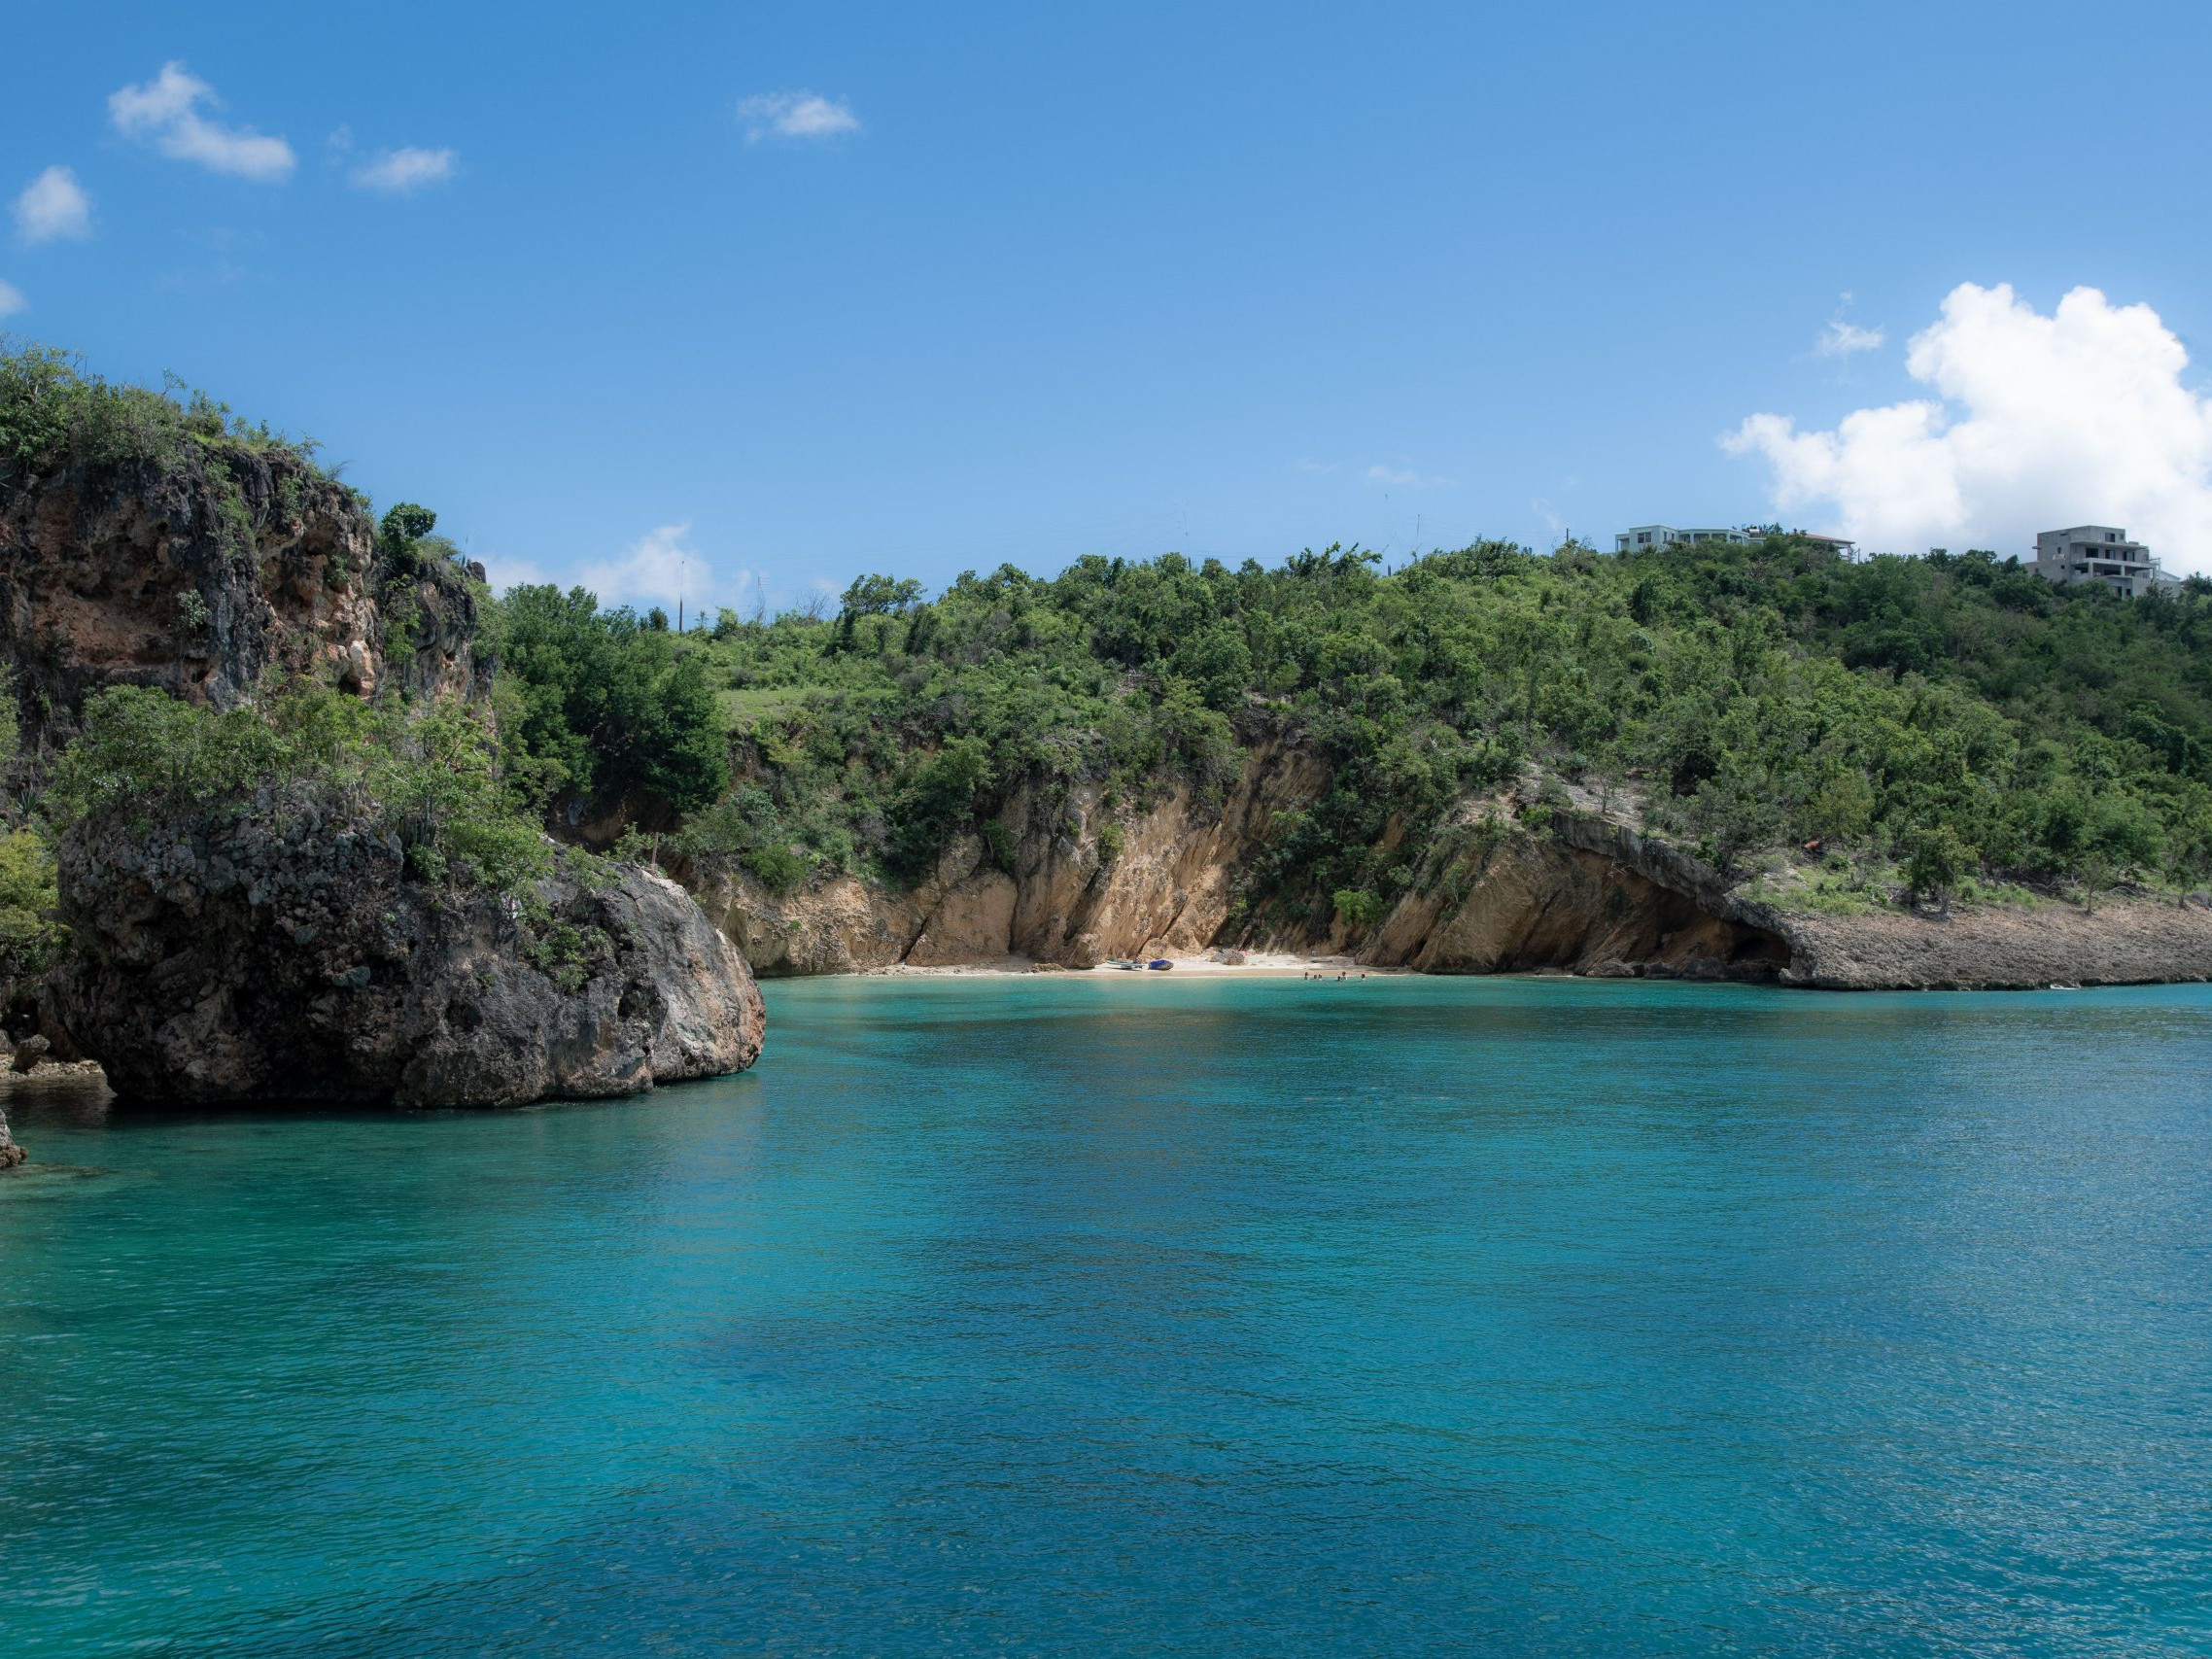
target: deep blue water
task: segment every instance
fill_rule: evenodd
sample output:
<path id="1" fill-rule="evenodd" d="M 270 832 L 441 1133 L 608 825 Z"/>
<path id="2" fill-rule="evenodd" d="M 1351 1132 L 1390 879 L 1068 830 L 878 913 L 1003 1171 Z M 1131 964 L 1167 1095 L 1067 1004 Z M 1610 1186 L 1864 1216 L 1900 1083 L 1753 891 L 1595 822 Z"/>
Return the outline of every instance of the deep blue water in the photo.
<path id="1" fill-rule="evenodd" d="M 115 1116 L 59 1090 L 18 1088 L 9 1111 L 36 1162 L 0 1183 L 0 1653 L 44 1654 L 2206 1654 L 2212 1640 L 2212 992 L 2200 987 L 2017 995 L 1827 996 L 1730 987 L 1549 981 L 1102 982 L 1039 979 L 772 985 L 770 1052 L 753 1074 L 630 1102 L 513 1113 L 331 1118 Z"/>

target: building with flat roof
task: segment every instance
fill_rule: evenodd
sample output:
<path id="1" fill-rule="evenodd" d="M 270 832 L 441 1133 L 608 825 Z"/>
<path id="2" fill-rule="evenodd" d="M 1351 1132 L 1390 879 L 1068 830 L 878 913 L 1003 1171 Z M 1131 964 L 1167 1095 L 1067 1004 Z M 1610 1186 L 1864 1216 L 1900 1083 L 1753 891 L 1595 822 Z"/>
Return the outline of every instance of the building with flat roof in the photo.
<path id="1" fill-rule="evenodd" d="M 1651 550 L 1676 544 L 1716 541 L 1738 544 L 1751 544 L 1760 538 L 1749 532 L 1735 528 L 1703 528 L 1681 529 L 1661 525 L 1644 525 L 1615 535 L 1615 553 Z"/>
<path id="2" fill-rule="evenodd" d="M 1767 531 L 1760 528 L 1678 528 L 1662 525 L 1644 525 L 1615 535 L 1615 554 L 1661 549 L 1670 545 L 1716 542 L 1750 546 L 1763 540 Z M 1801 539 L 1837 553 L 1848 560 L 1855 555 L 1855 542 L 1837 537 L 1797 533 Z"/>
<path id="3" fill-rule="evenodd" d="M 2085 525 L 2037 535 L 2035 568 L 2038 573 L 2056 584 L 2096 583 L 2126 599 L 2162 589 L 2172 592 L 2180 583 L 2162 572 L 2144 544 L 2128 537 L 2124 528 L 2096 525 Z"/>

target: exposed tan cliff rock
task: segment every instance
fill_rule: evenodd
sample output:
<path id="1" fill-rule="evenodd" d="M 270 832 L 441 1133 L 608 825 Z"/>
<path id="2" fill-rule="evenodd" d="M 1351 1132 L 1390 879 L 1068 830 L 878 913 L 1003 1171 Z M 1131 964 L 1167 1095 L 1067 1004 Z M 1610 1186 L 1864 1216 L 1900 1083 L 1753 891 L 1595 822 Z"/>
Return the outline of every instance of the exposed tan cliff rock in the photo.
<path id="1" fill-rule="evenodd" d="M 1361 960 L 1444 973 L 1491 973 L 1551 968 L 1607 975 L 1645 974 L 1709 978 L 1777 979 L 1790 959 L 1787 946 L 1768 917 L 1732 903 L 1711 872 L 1669 847 L 1606 820 L 1563 815 L 1536 833 L 1514 828 L 1446 868 L 1439 878 L 1408 893 L 1358 952 Z M 1355 946 L 1340 926 L 1328 943 L 1336 950 Z"/>
<path id="2" fill-rule="evenodd" d="M 1210 811 L 1180 785 L 1134 811 L 1109 812 L 1096 783 L 1078 784 L 1061 799 L 1028 789 L 1016 793 L 1002 816 L 1013 830 L 1013 870 L 1001 870 L 980 836 L 957 839 L 929 880 L 908 890 L 843 876 L 782 895 L 773 894 L 742 869 L 728 863 L 686 873 L 704 907 L 763 975 L 854 972 L 898 965 L 997 964 L 1018 958 L 1085 968 L 1113 957 L 1156 952 L 1193 953 L 1216 942 L 1227 919 L 1237 875 L 1267 832 L 1275 812 L 1311 803 L 1328 783 L 1327 766 L 1292 745 L 1270 741 L 1256 748 L 1218 811 Z"/>
<path id="3" fill-rule="evenodd" d="M 926 919 L 913 895 L 841 876 L 813 888 L 778 896 L 739 870 L 731 868 L 709 874 L 693 872 L 689 884 L 708 915 L 741 950 L 755 973 L 765 977 L 862 972 L 902 963 Z"/>
<path id="4" fill-rule="evenodd" d="M 1845 917 L 1781 912 L 1745 900 L 1694 856 L 1592 807 L 1560 810 L 1531 829 L 1514 794 L 1462 804 L 1437 840 L 1465 850 L 1425 860 L 1421 876 L 1372 929 L 1277 919 L 1230 922 L 1237 879 L 1269 835 L 1274 813 L 1313 803 L 1328 786 L 1327 766 L 1293 743 L 1272 741 L 1257 746 L 1218 813 L 1174 789 L 1136 811 L 1107 812 L 1095 787 L 1078 787 L 1054 805 L 1023 793 L 1009 806 L 1014 868 L 1001 871 L 976 837 L 955 844 L 930 881 L 907 890 L 843 878 L 778 897 L 735 869 L 693 880 L 705 905 L 761 974 L 808 974 L 1026 960 L 1084 968 L 1113 956 L 1188 955 L 1224 946 L 1351 956 L 1369 965 L 1473 974 L 1552 969 L 1596 976 L 1736 979 L 1822 987 L 2012 986 L 2212 979 L 2212 911 L 2139 900 L 2113 900 L 2091 915 L 2058 902 L 2031 911 L 1983 909 L 1943 917 L 1885 913 Z M 1100 834 L 1110 822 L 1122 838 L 1118 856 L 1103 855 Z"/>
<path id="5" fill-rule="evenodd" d="M 1002 958 L 1010 955 L 1018 890 L 1013 879 L 996 868 L 978 868 L 943 893 L 906 955 L 908 965 L 938 966 Z"/>

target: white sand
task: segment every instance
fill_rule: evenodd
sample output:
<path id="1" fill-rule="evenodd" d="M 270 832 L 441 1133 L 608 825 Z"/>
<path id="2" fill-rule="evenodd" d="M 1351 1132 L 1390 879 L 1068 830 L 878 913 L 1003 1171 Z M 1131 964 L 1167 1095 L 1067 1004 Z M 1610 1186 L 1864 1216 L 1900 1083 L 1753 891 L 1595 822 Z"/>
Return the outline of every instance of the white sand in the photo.
<path id="1" fill-rule="evenodd" d="M 1243 963 L 1233 964 L 1199 955 L 1170 957 L 1172 970 L 1129 970 L 1099 966 L 1086 970 L 1032 963 L 1024 958 L 1011 957 L 1001 962 L 923 967 L 899 965 L 865 971 L 881 977 L 1030 977 L 1044 974 L 1152 981 L 1226 977 L 1301 978 L 1312 975 L 1333 980 L 1341 973 L 1348 979 L 1406 974 L 1412 970 L 1359 965 L 1347 956 L 1312 957 L 1281 952 L 1250 952 Z"/>

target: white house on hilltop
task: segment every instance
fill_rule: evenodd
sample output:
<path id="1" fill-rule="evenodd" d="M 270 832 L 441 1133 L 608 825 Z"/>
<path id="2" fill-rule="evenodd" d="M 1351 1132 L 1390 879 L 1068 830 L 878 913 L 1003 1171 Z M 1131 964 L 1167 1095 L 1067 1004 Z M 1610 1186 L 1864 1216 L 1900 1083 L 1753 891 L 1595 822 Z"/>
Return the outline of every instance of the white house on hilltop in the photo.
<path id="1" fill-rule="evenodd" d="M 2164 574 L 2142 542 L 2129 539 L 2124 528 L 2090 525 L 2042 533 L 2036 537 L 2036 572 L 2057 585 L 2095 582 L 2127 599 L 2159 590 L 2175 591 L 2181 584 Z"/>
<path id="2" fill-rule="evenodd" d="M 1615 554 L 1655 550 L 1673 545 L 1711 542 L 1750 545 L 1760 542 L 1766 533 L 1761 530 L 1733 527 L 1680 529 L 1663 525 L 1644 525 L 1615 535 Z M 1855 555 L 1855 543 L 1844 538 L 1795 533 L 1802 540 L 1832 550 L 1848 560 Z"/>
<path id="3" fill-rule="evenodd" d="M 1676 544 L 1714 541 L 1748 545 L 1759 538 L 1745 530 L 1734 528 L 1703 528 L 1681 529 L 1661 525 L 1645 525 L 1617 534 L 1615 539 L 1615 553 L 1651 550 Z"/>

